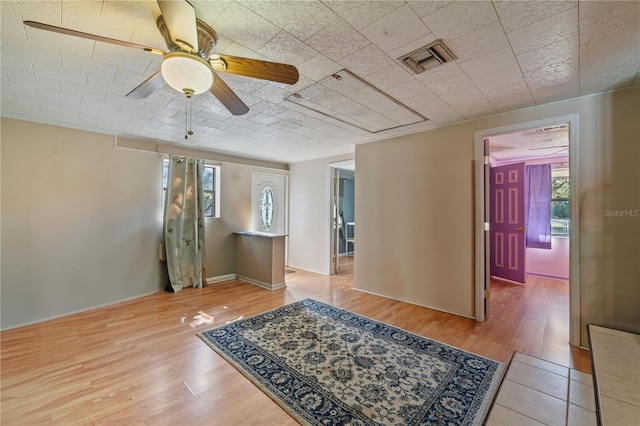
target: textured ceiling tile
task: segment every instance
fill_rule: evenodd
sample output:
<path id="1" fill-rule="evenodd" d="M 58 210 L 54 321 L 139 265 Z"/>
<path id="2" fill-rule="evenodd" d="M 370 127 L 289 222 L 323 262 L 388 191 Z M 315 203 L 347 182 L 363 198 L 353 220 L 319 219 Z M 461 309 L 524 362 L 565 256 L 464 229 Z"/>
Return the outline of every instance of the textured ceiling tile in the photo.
<path id="1" fill-rule="evenodd" d="M 96 43 L 93 55 L 93 59 L 98 62 L 110 65 L 136 73 L 140 74 L 144 74 L 152 63 L 156 71 L 160 69 L 162 58 L 160 55 L 152 55 L 138 50 L 102 43 Z"/>
<path id="2" fill-rule="evenodd" d="M 408 99 L 413 97 L 427 94 L 431 93 L 430 89 L 420 82 L 414 79 L 413 79 L 402 84 L 393 85 L 393 86 L 386 89 L 386 92 L 391 96 L 401 101 L 404 99 Z"/>
<path id="3" fill-rule="evenodd" d="M 62 2 L 62 18 L 60 26 L 116 39 L 128 41 L 131 37 L 133 33 L 134 27 L 129 24 L 129 11 L 123 8 L 119 10 L 114 10 L 106 16 L 102 16 L 103 2 L 79 1 L 74 2 Z M 141 2 L 131 2 L 130 4 L 121 6 L 128 6 L 132 12 L 140 6 Z M 155 21 L 153 16 L 149 13 L 148 20 L 143 25 L 154 25 Z"/>
<path id="4" fill-rule="evenodd" d="M 256 104 L 252 105 L 252 109 L 265 115 L 273 117 L 287 110 L 288 109 L 284 106 L 266 101 L 264 100 Z"/>
<path id="5" fill-rule="evenodd" d="M 374 86 L 382 90 L 386 90 L 391 87 L 411 81 L 415 81 L 414 77 L 400 65 L 393 65 L 381 69 L 373 73 L 367 75 L 365 79 Z"/>
<path id="6" fill-rule="evenodd" d="M 237 3 L 231 3 L 216 22 L 216 32 L 256 51 L 280 32 L 280 28 L 241 5 Z"/>
<path id="7" fill-rule="evenodd" d="M 594 56 L 599 60 L 603 60 L 607 53 L 627 49 L 632 53 L 635 49 L 636 56 L 640 55 L 640 2 L 632 2 L 620 7 L 607 10 L 591 18 L 580 20 L 580 49 L 581 61 L 583 56 Z"/>
<path id="8" fill-rule="evenodd" d="M 578 60 L 575 58 L 569 60 L 533 70 L 525 73 L 524 74 L 527 83 L 532 90 L 547 87 L 555 86 L 562 83 L 575 80 L 579 76 L 578 67 Z"/>
<path id="9" fill-rule="evenodd" d="M 576 76 L 574 79 L 561 83 L 557 85 L 540 87 L 541 88 L 531 88 L 531 93 L 537 105 L 568 99 L 574 98 L 579 96 L 580 88 L 579 80 Z"/>
<path id="10" fill-rule="evenodd" d="M 19 83 L 30 86 L 36 87 L 36 89 L 40 88 L 47 89 L 51 91 L 60 91 L 61 87 L 60 81 L 55 79 L 49 78 L 45 76 L 26 73 L 3 65 L 3 69 L 10 82 Z"/>
<path id="11" fill-rule="evenodd" d="M 578 57 L 579 53 L 579 42 L 578 37 L 567 38 L 537 49 L 532 50 L 516 56 L 523 73 L 529 71 L 559 62 Z"/>
<path id="12" fill-rule="evenodd" d="M 637 52 L 631 52 L 618 51 L 614 57 L 616 59 L 610 63 L 596 61 L 584 63 L 581 58 L 580 75 L 580 94 L 582 95 L 600 92 L 625 87 L 631 86 L 637 73 Z"/>
<path id="13" fill-rule="evenodd" d="M 361 1 L 326 1 L 325 4 L 338 14 L 354 28 L 359 30 L 384 16 L 403 5 L 403 2 L 397 1 L 381 1 L 377 0 Z"/>
<path id="14" fill-rule="evenodd" d="M 578 2 L 576 0 L 562 1 L 536 1 L 518 2 L 498 0 L 493 2 L 496 10 L 504 28 L 508 32 L 518 29 L 539 21 L 555 15 L 577 6 Z"/>
<path id="15" fill-rule="evenodd" d="M 118 68 L 114 66 L 103 63 L 93 61 L 88 59 L 63 52 L 62 55 L 62 68 L 73 72 L 77 70 L 82 70 L 83 73 L 103 79 L 108 80 L 113 80 L 116 74 Z"/>
<path id="16" fill-rule="evenodd" d="M 318 54 L 297 67 L 300 73 L 313 80 L 318 81 L 342 69 L 341 65 L 321 54 Z"/>
<path id="17" fill-rule="evenodd" d="M 369 40 L 355 30 L 341 18 L 336 20 L 318 32 L 313 36 L 305 41 L 307 44 L 328 57 L 333 60 L 339 60 L 365 46 L 370 43 Z"/>
<path id="18" fill-rule="evenodd" d="M 407 4 L 395 10 L 376 21 L 361 29 L 361 33 L 382 50 L 386 52 L 392 51 L 431 33 L 422 21 Z"/>
<path id="19" fill-rule="evenodd" d="M 116 83 L 112 81 L 103 79 L 89 75 L 87 79 L 87 87 L 92 89 L 104 91 L 107 93 L 110 93 L 123 96 L 130 92 L 131 88 L 121 84 Z"/>
<path id="20" fill-rule="evenodd" d="M 462 1 L 449 4 L 422 18 L 426 25 L 437 38 L 443 39 L 445 43 L 470 32 L 475 31 L 492 23 L 497 21 L 498 17 L 491 2 L 487 1 Z"/>
<path id="21" fill-rule="evenodd" d="M 299 40 L 285 31 L 282 31 L 271 39 L 262 47 L 257 51 L 273 61 L 291 64 L 296 66 L 314 57 L 318 52 L 303 42 Z"/>
<path id="22" fill-rule="evenodd" d="M 113 81 L 118 84 L 128 87 L 132 90 L 146 80 L 149 76 L 136 73 L 122 69 L 118 69 L 114 78 Z"/>
<path id="23" fill-rule="evenodd" d="M 278 104 L 282 103 L 285 97 L 289 95 L 289 93 L 277 87 L 272 85 L 266 84 L 260 89 L 254 92 L 253 91 L 253 95 L 259 98 L 274 104 Z"/>
<path id="24" fill-rule="evenodd" d="M 87 98 L 82 98 L 81 104 L 84 108 L 103 111 L 108 112 L 117 113 L 121 107 L 114 105 L 108 104 L 104 102 L 91 99 Z"/>
<path id="25" fill-rule="evenodd" d="M 432 83 L 428 83 L 427 87 L 436 94 L 440 96 L 453 92 L 457 92 L 461 90 L 468 89 L 475 89 L 476 87 L 471 79 L 467 75 L 463 73 L 464 74 L 458 74 L 448 78 Z"/>
<path id="26" fill-rule="evenodd" d="M 508 68 L 497 72 L 473 79 L 473 81 L 478 88 L 485 93 L 492 90 L 499 88 L 500 92 L 502 90 L 502 86 L 515 85 L 513 84 L 524 83 L 524 78 L 519 66 Z"/>
<path id="27" fill-rule="evenodd" d="M 460 63 L 460 67 L 473 79 L 488 74 L 511 67 L 518 66 L 516 59 L 512 52 L 511 48 L 507 47 L 477 58 L 464 62 Z"/>
<path id="28" fill-rule="evenodd" d="M 37 77 L 43 77 L 51 81 L 56 80 L 69 83 L 78 86 L 86 86 L 88 79 L 88 77 L 82 69 L 67 69 L 60 67 L 49 67 L 37 65 L 34 68 L 34 72 Z"/>
<path id="29" fill-rule="evenodd" d="M 37 96 L 36 88 L 33 86 L 22 84 L 18 82 L 3 81 L 1 87 L 3 97 L 7 93 L 15 94 L 16 93 L 23 93 L 34 98 Z M 11 96 L 15 99 L 15 96 Z"/>
<path id="30" fill-rule="evenodd" d="M 519 54 L 545 46 L 559 41 L 565 39 L 574 37 L 578 35 L 578 7 L 573 8 L 559 14 L 519 29 L 508 33 L 507 34 L 512 47 L 515 54 Z"/>
<path id="31" fill-rule="evenodd" d="M 34 74 L 34 69 L 31 61 L 29 57 L 13 53 L 15 54 L 3 54 L 1 60 L 2 58 L 2 66 L 7 66 L 15 70 L 30 74 Z"/>
<path id="32" fill-rule="evenodd" d="M 301 75 L 297 83 L 293 85 L 289 85 L 281 83 L 270 82 L 268 83 L 280 88 L 290 93 L 294 93 L 307 87 L 315 83 L 315 81 Z"/>
<path id="33" fill-rule="evenodd" d="M 250 94 L 264 87 L 268 83 L 263 80 L 230 74 L 224 73 L 219 73 L 217 78 L 220 78 L 235 91 Z"/>
<path id="34" fill-rule="evenodd" d="M 509 46 L 509 43 L 500 23 L 496 22 L 487 26 L 454 39 L 445 43 L 446 45 L 458 59 L 459 62 L 463 62 Z"/>
<path id="35" fill-rule="evenodd" d="M 578 6 L 580 11 L 580 20 L 585 19 L 593 17 L 605 12 L 610 9 L 615 8 L 626 5 L 630 3 L 635 3 L 635 0 L 628 1 L 580 1 Z"/>
<path id="36" fill-rule="evenodd" d="M 467 119 L 492 114 L 498 112 L 495 108 L 488 100 L 483 93 L 474 87 L 473 89 L 466 89 L 461 91 L 449 93 L 441 96 L 442 99 L 454 108 Z"/>
<path id="37" fill-rule="evenodd" d="M 385 68 L 394 66 L 394 62 L 378 48 L 374 45 L 371 44 L 348 56 L 339 61 L 340 63 L 352 72 L 361 77 L 378 71 Z"/>
<path id="38" fill-rule="evenodd" d="M 445 0 L 441 1 L 437 0 L 427 1 L 421 0 L 417 1 L 413 1 L 409 0 L 411 1 L 407 1 L 408 5 L 415 11 L 418 16 L 423 17 L 430 14 L 447 5 L 454 0 Z"/>
<path id="39" fill-rule="evenodd" d="M 60 26 L 61 22 L 61 6 L 59 1 L 0 1 L 0 20 L 3 43 L 6 35 L 12 34 L 17 35 L 24 39 L 24 32 L 22 20 L 33 20 L 52 25 Z"/>
<path id="40" fill-rule="evenodd" d="M 200 1 L 192 3 L 196 12 L 197 18 L 202 20 L 211 26 L 217 31 L 214 25 L 223 13 L 229 6 L 233 1 L 221 0 L 216 0 L 214 1 Z"/>
<path id="41" fill-rule="evenodd" d="M 323 4 L 319 2 L 303 1 L 278 0 L 261 2 L 253 1 L 242 2 L 240 3 L 274 23 L 301 40 L 306 40 L 318 31 L 335 20 L 337 16 L 333 11 Z"/>
<path id="42" fill-rule="evenodd" d="M 431 121 L 433 121 L 439 124 L 444 124 L 462 120 L 464 117 L 443 100 L 435 95 L 431 96 L 420 95 L 415 97 L 405 100 L 405 104 L 425 116 Z"/>
<path id="43" fill-rule="evenodd" d="M 416 79 L 427 85 L 442 80 L 459 75 L 465 73 L 455 60 L 454 62 L 450 62 L 437 67 L 426 71 L 420 74 L 416 75 Z"/>
<path id="44" fill-rule="evenodd" d="M 106 96 L 106 92 L 76 85 L 71 83 L 65 82 L 64 81 L 59 83 L 60 85 L 60 91 L 69 95 L 81 96 L 84 99 L 89 99 L 99 101 L 103 101 Z M 46 90 L 52 90 L 50 87 Z"/>
<path id="45" fill-rule="evenodd" d="M 525 81 L 523 80 L 520 82 L 504 85 L 498 90 L 482 90 L 486 97 L 499 112 L 500 112 L 534 106 L 535 102 Z"/>

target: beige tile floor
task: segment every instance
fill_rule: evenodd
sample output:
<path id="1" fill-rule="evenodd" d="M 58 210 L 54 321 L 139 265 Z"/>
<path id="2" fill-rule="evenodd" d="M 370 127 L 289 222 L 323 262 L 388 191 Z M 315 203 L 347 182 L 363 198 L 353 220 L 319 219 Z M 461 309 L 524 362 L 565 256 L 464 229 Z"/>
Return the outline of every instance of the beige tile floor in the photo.
<path id="1" fill-rule="evenodd" d="M 598 391 L 599 403 L 602 423 L 606 425 L 640 425 L 640 335 L 593 325 L 589 325 L 589 332 L 593 363 Z"/>
<path id="2" fill-rule="evenodd" d="M 595 395 L 591 375 L 576 370 L 516 352 L 509 366 L 487 421 L 487 426 L 539 425 L 562 426 L 596 426 Z"/>

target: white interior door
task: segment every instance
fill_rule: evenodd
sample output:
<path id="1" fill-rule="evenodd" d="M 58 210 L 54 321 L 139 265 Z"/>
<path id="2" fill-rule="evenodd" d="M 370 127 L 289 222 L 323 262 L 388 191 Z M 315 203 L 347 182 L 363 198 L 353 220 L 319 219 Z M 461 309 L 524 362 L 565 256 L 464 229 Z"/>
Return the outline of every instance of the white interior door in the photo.
<path id="1" fill-rule="evenodd" d="M 287 176 L 254 172 L 252 175 L 252 231 L 274 234 L 287 234 L 288 231 L 287 226 L 288 219 L 287 212 Z"/>

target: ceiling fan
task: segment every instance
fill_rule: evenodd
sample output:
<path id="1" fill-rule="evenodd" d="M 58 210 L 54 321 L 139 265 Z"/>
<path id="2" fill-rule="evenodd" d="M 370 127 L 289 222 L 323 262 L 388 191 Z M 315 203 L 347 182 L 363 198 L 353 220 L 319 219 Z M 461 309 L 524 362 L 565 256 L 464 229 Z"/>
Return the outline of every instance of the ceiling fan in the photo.
<path id="1" fill-rule="evenodd" d="M 163 56 L 162 68 L 126 95 L 129 99 L 140 99 L 148 97 L 165 83 L 190 98 L 194 95 L 209 91 L 234 115 L 241 115 L 247 113 L 249 109 L 244 103 L 215 72 L 223 72 L 288 84 L 295 84 L 299 77 L 298 69 L 291 65 L 226 55 L 214 54 L 213 51 L 218 39 L 216 32 L 207 24 L 196 17 L 194 7 L 187 0 L 157 0 L 161 14 L 156 20 L 156 24 L 168 47 L 168 52 L 155 48 L 33 21 L 23 21 L 25 25 L 39 29 L 136 49 Z"/>

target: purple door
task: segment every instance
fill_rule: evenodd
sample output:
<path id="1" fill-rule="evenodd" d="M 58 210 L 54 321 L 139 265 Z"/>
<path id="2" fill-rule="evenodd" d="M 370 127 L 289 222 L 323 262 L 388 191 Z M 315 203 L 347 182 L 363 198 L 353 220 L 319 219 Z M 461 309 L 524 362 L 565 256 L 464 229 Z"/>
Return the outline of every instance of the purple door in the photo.
<path id="1" fill-rule="evenodd" d="M 491 168 L 490 179 L 490 242 L 491 276 L 525 284 L 525 239 L 524 224 L 525 220 L 524 207 L 524 162 L 509 165 Z"/>

